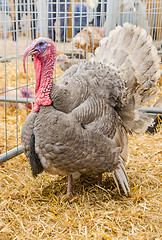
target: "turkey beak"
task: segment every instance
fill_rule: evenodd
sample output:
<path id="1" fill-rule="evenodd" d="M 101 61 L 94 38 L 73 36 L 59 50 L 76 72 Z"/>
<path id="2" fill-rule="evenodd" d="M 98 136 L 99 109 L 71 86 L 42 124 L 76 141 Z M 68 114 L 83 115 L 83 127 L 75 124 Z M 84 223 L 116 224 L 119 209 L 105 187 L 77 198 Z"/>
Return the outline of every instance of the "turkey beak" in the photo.
<path id="1" fill-rule="evenodd" d="M 35 48 L 36 44 L 34 41 L 32 44 L 25 49 L 23 56 L 23 61 L 24 73 L 26 73 L 25 61 L 27 56 L 33 55 L 37 53 L 38 52 Z"/>

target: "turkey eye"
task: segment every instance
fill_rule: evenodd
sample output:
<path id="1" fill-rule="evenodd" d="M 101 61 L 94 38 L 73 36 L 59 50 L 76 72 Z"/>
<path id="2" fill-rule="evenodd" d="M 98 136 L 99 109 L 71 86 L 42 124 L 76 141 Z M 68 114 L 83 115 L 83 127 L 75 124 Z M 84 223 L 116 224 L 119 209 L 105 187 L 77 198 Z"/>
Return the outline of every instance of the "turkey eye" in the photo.
<path id="1" fill-rule="evenodd" d="M 39 46 L 43 46 L 44 44 L 45 43 L 41 42 L 40 41 Z"/>

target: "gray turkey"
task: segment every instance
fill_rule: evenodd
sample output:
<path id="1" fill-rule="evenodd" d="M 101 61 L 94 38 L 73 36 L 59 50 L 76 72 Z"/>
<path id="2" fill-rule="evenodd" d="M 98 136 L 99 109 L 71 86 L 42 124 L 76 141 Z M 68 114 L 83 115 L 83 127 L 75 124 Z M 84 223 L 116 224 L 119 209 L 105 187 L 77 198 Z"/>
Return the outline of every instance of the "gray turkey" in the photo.
<path id="1" fill-rule="evenodd" d="M 138 108 L 156 94 L 156 86 L 159 76 L 159 61 L 156 49 L 153 45 L 151 37 L 147 35 L 145 30 L 127 23 L 122 27 L 118 26 L 114 30 L 110 32 L 109 37 L 103 38 L 100 47 L 96 49 L 95 56 L 88 61 L 84 61 L 79 64 L 72 65 L 58 80 L 58 83 L 53 82 L 53 70 L 56 57 L 56 48 L 53 41 L 47 38 L 38 38 L 25 50 L 23 59 L 25 71 L 25 60 L 27 55 L 33 55 L 36 78 L 34 109 L 28 116 L 22 128 L 22 144 L 26 155 L 30 163 L 33 174 L 35 176 L 44 170 L 50 173 L 60 175 L 68 174 L 68 184 L 67 195 L 72 196 L 72 184 L 73 178 L 77 178 L 81 175 L 88 175 L 97 174 L 100 181 L 103 172 L 111 172 L 115 182 L 119 191 L 122 189 L 127 196 L 129 192 L 129 185 L 125 167 L 125 163 L 127 159 L 127 132 L 132 131 L 138 133 L 146 130 L 152 120 L 144 113 L 138 111 Z"/>

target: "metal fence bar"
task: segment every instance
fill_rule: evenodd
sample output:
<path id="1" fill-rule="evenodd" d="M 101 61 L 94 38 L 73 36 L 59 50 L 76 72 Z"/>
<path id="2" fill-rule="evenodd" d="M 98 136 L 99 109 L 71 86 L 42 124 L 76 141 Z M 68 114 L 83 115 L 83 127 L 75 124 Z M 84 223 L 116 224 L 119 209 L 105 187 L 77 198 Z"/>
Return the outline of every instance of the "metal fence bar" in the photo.
<path id="1" fill-rule="evenodd" d="M 10 102 L 25 103 L 32 103 L 34 102 L 34 98 L 18 98 L 10 97 L 0 96 L 0 101 L 5 102 Z M 147 113 L 162 114 L 162 108 L 150 107 L 142 107 L 138 110 L 143 111 Z"/>
<path id="2" fill-rule="evenodd" d="M 6 62 L 4 61 L 8 60 L 21 57 L 23 56 L 23 54 L 19 54 L 19 55 L 16 56 L 16 55 L 5 57 L 0 57 L 0 62 Z"/>
<path id="3" fill-rule="evenodd" d="M 142 107 L 138 110 L 143 111 L 147 113 L 161 114 L 162 114 L 162 108 L 150 107 Z"/>
<path id="4" fill-rule="evenodd" d="M 20 55 L 15 56 L 17 55 L 10 56 L 3 58 L 5 57 L 0 57 L 0 62 L 6 62 L 4 61 L 16 58 L 19 58 L 23 56 L 23 54 L 18 54 Z M 78 51 L 83 52 L 83 50 L 79 49 L 77 50 L 73 49 L 75 50 L 72 49 L 74 53 L 76 52 L 80 52 Z M 160 56 L 162 53 L 162 51 L 159 50 L 158 53 Z M 70 50 L 68 49 L 64 49 L 65 52 Z"/>
<path id="5" fill-rule="evenodd" d="M 17 147 L 4 153 L 0 155 L 0 163 L 2 163 L 22 153 L 23 153 L 23 149 L 22 145 L 21 145 Z M 147 113 L 158 114 L 162 114 L 162 108 L 148 107 L 142 107 L 138 110 L 143 111 Z"/>
<path id="6" fill-rule="evenodd" d="M 18 98 L 10 97 L 0 96 L 0 101 L 5 102 L 10 102 L 25 103 L 32 103 L 34 102 L 34 98 Z M 162 114 L 162 108 L 150 107 L 142 107 L 138 110 L 143 111 L 147 113 Z"/>
<path id="7" fill-rule="evenodd" d="M 34 102 L 34 98 L 18 98 L 10 97 L 0 96 L 0 101 L 5 102 L 10 102 L 25 103 L 33 103 Z"/>
<path id="8" fill-rule="evenodd" d="M 4 153 L 0 155 L 0 163 L 2 163 L 22 153 L 23 153 L 23 148 L 21 144 L 20 146 L 16 147 L 15 148 Z"/>

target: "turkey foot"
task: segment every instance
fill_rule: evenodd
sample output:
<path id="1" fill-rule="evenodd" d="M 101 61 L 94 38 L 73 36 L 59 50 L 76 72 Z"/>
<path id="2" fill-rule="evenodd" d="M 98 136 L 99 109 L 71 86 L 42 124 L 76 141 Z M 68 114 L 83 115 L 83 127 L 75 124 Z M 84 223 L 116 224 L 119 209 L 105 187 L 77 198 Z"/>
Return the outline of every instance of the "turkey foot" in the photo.
<path id="1" fill-rule="evenodd" d="M 72 197 L 73 185 L 73 179 L 72 174 L 69 174 L 68 177 L 68 183 L 67 192 L 67 196 L 68 198 L 72 198 L 73 196 Z"/>
<path id="2" fill-rule="evenodd" d="M 102 183 L 102 173 L 99 173 L 98 176 L 98 185 L 100 186 Z"/>

